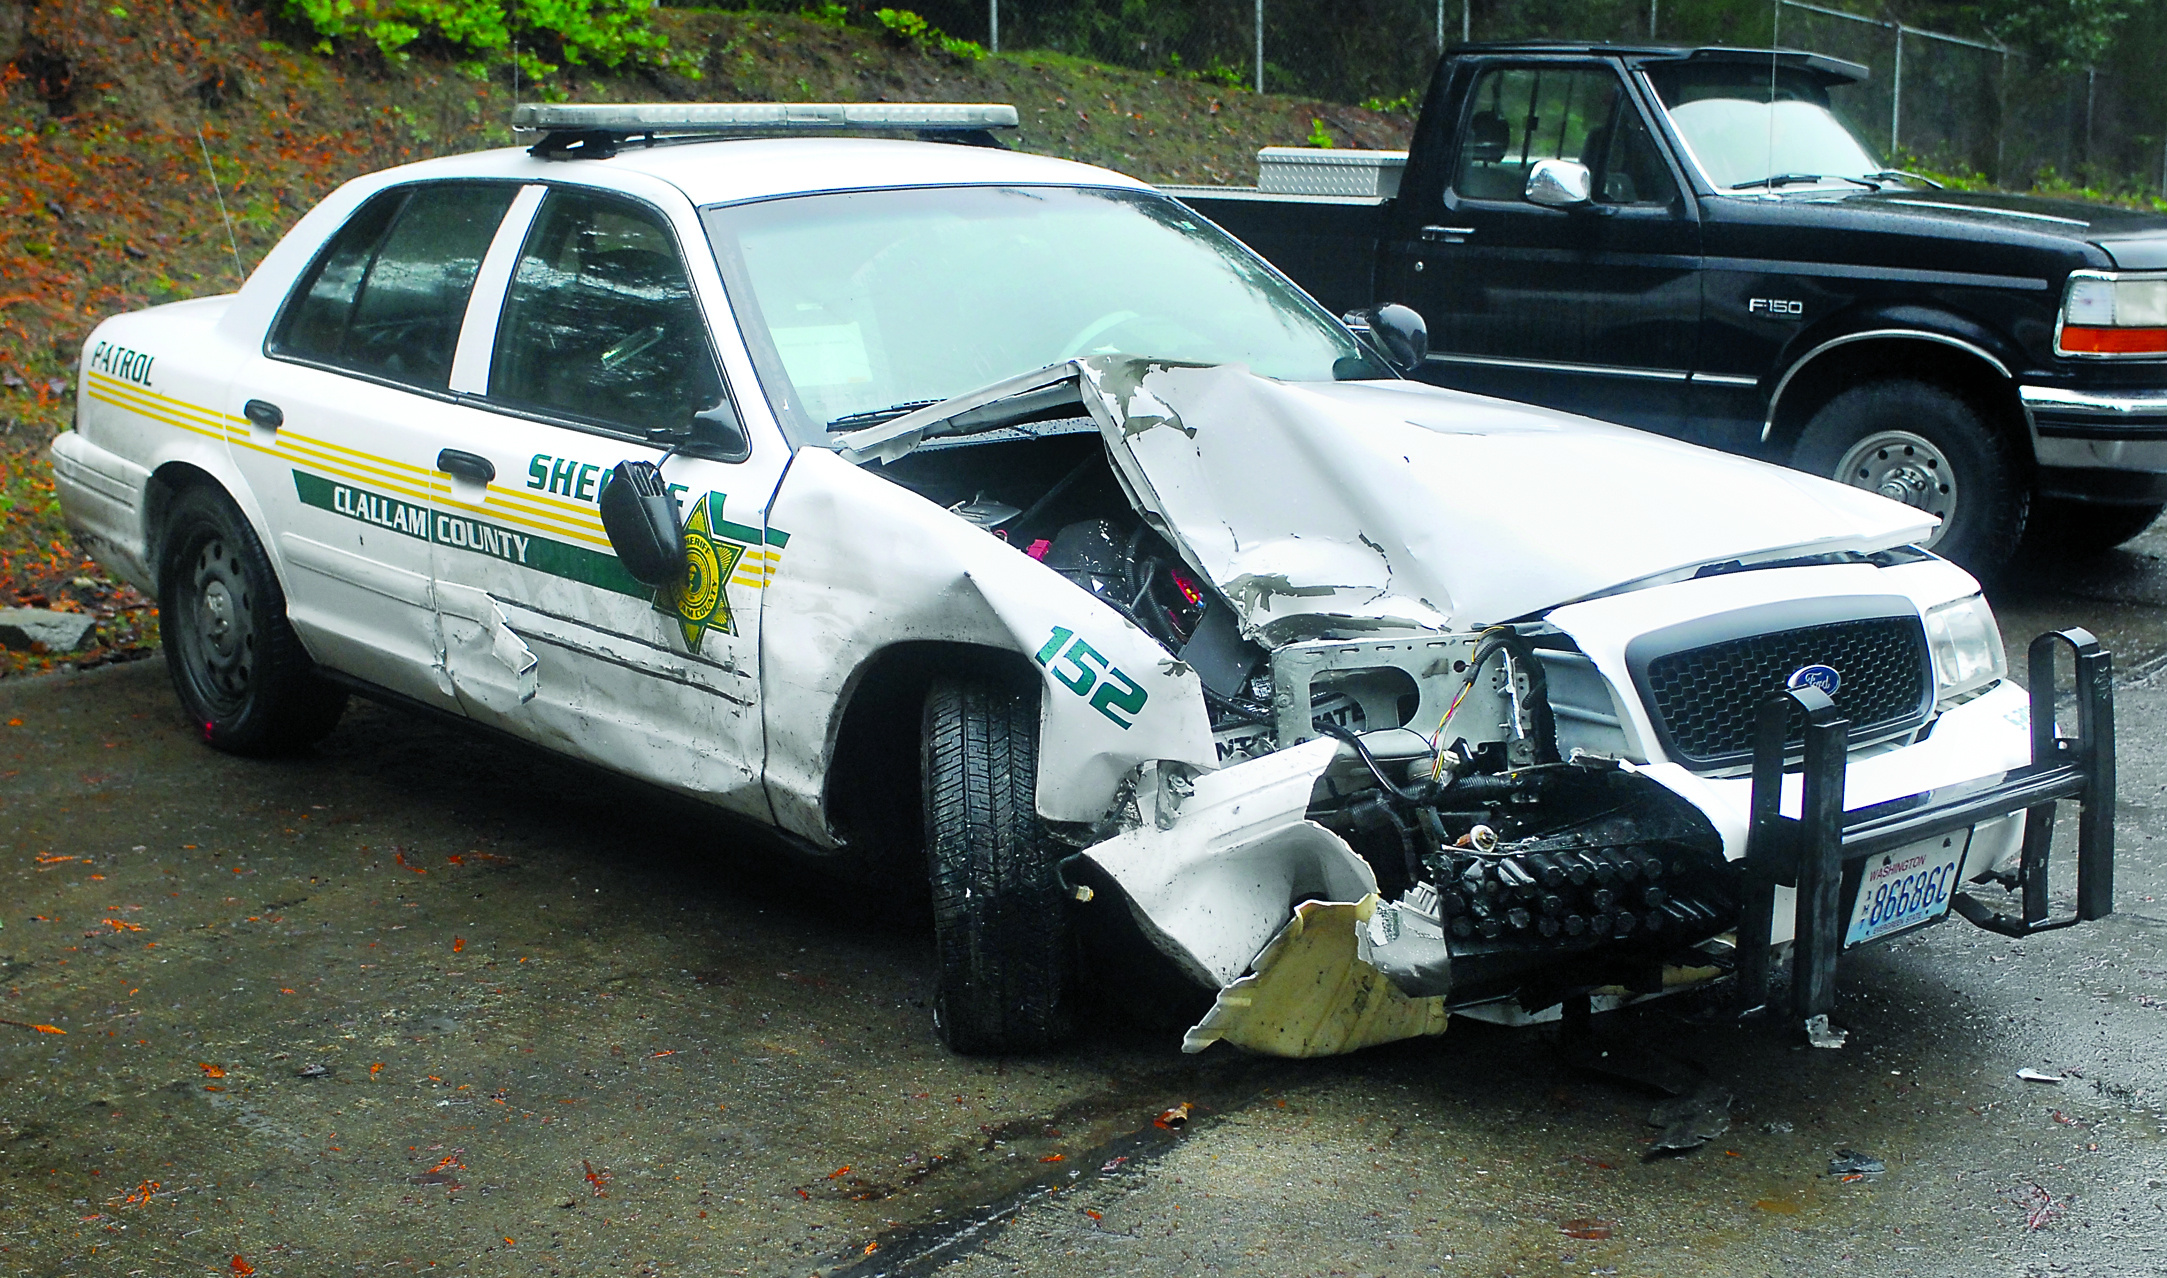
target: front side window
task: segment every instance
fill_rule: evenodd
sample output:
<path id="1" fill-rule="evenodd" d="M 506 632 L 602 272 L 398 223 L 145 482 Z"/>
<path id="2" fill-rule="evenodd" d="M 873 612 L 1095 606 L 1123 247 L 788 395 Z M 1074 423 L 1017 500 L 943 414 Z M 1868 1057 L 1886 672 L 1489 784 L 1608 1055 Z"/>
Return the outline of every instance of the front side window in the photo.
<path id="1" fill-rule="evenodd" d="M 1529 171 L 1539 159 L 1562 159 L 1587 165 L 1592 174 L 1602 168 L 1612 147 L 1613 127 L 1623 103 L 1619 78 L 1608 67 L 1541 66 L 1490 69 L 1476 82 L 1453 185 L 1457 194 L 1471 200 L 1519 201 L 1523 196 Z M 1594 190 L 1607 194 L 1600 181 Z"/>
<path id="2" fill-rule="evenodd" d="M 1823 183 L 1877 187 L 1890 176 L 1844 120 L 1823 80 L 1798 69 L 1744 61 L 1651 67 L 1647 73 L 1678 134 L 1708 180 L 1718 190 L 1758 189 Z"/>
<path id="3" fill-rule="evenodd" d="M 635 433 L 685 430 L 695 413 L 714 406 L 722 399 L 722 381 L 682 258 L 661 216 L 642 204 L 597 192 L 561 188 L 548 195 L 529 234 L 504 307 L 487 394 L 494 401 Z"/>
<path id="4" fill-rule="evenodd" d="M 511 183 L 441 183 L 391 189 L 371 199 L 341 228 L 301 282 L 280 321 L 272 351 L 429 390 L 445 390 L 472 286 L 483 256 L 518 188 Z"/>
<path id="5" fill-rule="evenodd" d="M 797 442 L 834 445 L 836 433 L 1073 357 L 1115 353 L 1200 363 L 1244 363 L 1259 375 L 1292 381 L 1391 377 L 1341 326 L 1253 255 L 1181 205 L 1150 193 L 1085 188 L 976 186 L 878 190 L 792 197 L 705 210 L 706 227 L 768 398 Z"/>

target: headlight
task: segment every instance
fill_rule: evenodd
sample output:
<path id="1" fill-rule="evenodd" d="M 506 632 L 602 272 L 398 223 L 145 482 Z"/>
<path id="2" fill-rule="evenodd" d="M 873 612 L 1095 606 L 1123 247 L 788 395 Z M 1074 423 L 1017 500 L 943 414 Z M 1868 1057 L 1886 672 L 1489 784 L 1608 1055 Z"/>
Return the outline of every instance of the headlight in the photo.
<path id="1" fill-rule="evenodd" d="M 2134 277 L 2104 272 L 2073 272 L 2068 285 L 2056 339 L 2056 353 L 2064 355 L 2099 356 L 2155 356 L 2167 354 L 2167 278 L 2156 276 Z"/>
<path id="2" fill-rule="evenodd" d="M 1984 596 L 1977 595 L 1933 608 L 1924 615 L 1924 626 L 1935 673 L 1937 702 L 1998 680 L 2006 674 L 2006 655 L 1997 625 Z"/>

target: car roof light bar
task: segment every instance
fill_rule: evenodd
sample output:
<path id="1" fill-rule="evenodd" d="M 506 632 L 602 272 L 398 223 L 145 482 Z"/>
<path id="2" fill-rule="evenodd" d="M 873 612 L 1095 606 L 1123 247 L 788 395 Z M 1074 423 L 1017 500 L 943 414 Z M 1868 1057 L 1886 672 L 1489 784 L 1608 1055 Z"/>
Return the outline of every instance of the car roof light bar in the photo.
<path id="1" fill-rule="evenodd" d="M 899 131 L 992 143 L 991 130 L 1018 128 L 1020 119 L 1014 105 L 988 103 L 728 103 L 565 104 L 527 103 L 515 106 L 512 123 L 516 130 L 541 131 L 546 135 L 530 151 L 541 158 L 603 158 L 616 152 L 618 144 L 632 136 L 645 135 L 650 143 L 657 137 L 742 136 L 849 131 Z"/>

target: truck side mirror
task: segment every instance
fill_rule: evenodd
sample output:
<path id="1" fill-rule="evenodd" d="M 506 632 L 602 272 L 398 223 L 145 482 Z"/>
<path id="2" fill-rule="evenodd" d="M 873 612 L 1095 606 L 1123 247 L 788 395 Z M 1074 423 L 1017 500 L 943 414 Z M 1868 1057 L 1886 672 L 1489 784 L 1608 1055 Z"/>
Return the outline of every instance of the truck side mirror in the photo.
<path id="1" fill-rule="evenodd" d="M 1423 364 L 1429 349 L 1426 323 L 1418 311 L 1402 304 L 1394 303 L 1350 312 L 1341 318 L 1359 334 L 1366 334 L 1395 370 L 1408 374 Z"/>
<path id="2" fill-rule="evenodd" d="M 612 468 L 596 500 L 609 542 L 627 573 L 643 584 L 659 587 L 681 581 L 685 571 L 685 551 L 675 498 L 656 464 L 649 462 L 627 460 Z"/>
<path id="3" fill-rule="evenodd" d="M 1545 207 L 1564 208 L 1588 204 L 1591 200 L 1592 179 L 1587 167 L 1576 162 L 1560 159 L 1550 158 L 1536 161 L 1529 172 L 1523 194 L 1528 201 Z"/>

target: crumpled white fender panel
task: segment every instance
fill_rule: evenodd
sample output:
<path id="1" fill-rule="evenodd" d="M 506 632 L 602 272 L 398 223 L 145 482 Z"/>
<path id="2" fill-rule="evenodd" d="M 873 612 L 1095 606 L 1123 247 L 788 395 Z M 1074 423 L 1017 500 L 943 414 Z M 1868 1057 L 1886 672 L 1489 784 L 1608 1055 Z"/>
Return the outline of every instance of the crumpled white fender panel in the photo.
<path id="1" fill-rule="evenodd" d="M 1341 747 L 1335 739 L 1321 738 L 1199 777 L 1166 830 L 1154 819 L 1090 848 L 1085 854 L 1120 885 L 1139 924 L 1156 945 L 1202 983 L 1221 987 L 1233 982 L 1288 920 L 1290 907 L 1308 896 L 1343 902 L 1360 900 L 1378 890 L 1372 870 L 1340 837 L 1305 817 L 1315 783 Z"/>
<path id="2" fill-rule="evenodd" d="M 769 525 L 792 530 L 789 565 L 767 588 L 762 606 L 762 690 L 767 729 L 767 786 L 778 820 L 787 829 L 827 847 L 836 842 L 822 811 L 823 787 L 848 694 L 859 672 L 884 647 L 910 641 L 944 641 L 1008 649 L 1032 660 L 1045 681 L 1036 805 L 1046 820 L 1089 823 L 1106 815 L 1124 778 L 1146 761 L 1169 760 L 1207 771 L 1218 763 L 1197 676 L 1132 623 L 1049 568 L 921 497 L 818 448 L 797 452 L 769 511 Z"/>

